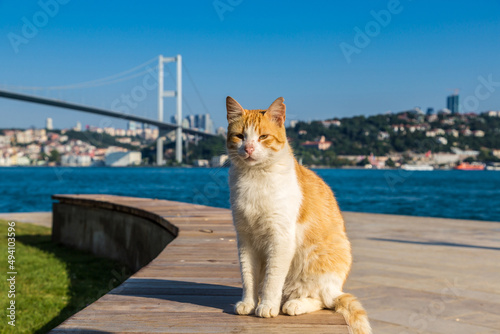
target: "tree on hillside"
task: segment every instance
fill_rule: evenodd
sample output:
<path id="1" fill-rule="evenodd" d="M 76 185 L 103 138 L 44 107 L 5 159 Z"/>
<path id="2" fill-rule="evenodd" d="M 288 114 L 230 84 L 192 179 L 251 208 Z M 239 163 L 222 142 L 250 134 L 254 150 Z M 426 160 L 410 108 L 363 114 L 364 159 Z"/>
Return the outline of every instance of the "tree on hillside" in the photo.
<path id="1" fill-rule="evenodd" d="M 226 148 L 225 141 L 224 137 L 218 136 L 210 137 L 199 140 L 198 143 L 190 143 L 188 147 L 188 157 L 187 162 L 190 163 L 197 159 L 210 159 L 214 156 L 218 156 L 226 153 Z"/>
<path id="2" fill-rule="evenodd" d="M 363 166 L 371 164 L 367 157 L 366 156 L 365 158 L 356 164 L 359 166 Z"/>
<path id="3" fill-rule="evenodd" d="M 58 164 L 61 160 L 61 154 L 56 150 L 52 150 L 50 153 L 49 157 L 49 161 L 52 162 L 58 162 Z"/>

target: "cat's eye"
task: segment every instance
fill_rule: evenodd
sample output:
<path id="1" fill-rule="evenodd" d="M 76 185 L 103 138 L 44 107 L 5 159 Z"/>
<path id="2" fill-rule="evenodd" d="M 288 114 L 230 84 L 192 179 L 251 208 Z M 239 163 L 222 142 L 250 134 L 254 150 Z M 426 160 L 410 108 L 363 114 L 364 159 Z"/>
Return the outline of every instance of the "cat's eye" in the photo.
<path id="1" fill-rule="evenodd" d="M 244 139 L 244 135 L 242 134 L 236 134 L 235 136 L 240 139 L 243 140 Z"/>
<path id="2" fill-rule="evenodd" d="M 268 137 L 267 133 L 266 135 L 261 135 L 259 138 L 259 140 L 263 140 L 267 138 Z"/>

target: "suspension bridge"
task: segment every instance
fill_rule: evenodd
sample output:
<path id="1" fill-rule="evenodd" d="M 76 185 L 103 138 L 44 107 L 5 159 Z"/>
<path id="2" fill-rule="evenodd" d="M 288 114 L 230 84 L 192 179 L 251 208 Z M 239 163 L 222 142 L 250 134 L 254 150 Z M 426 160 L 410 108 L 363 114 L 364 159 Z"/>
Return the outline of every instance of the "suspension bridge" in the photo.
<path id="1" fill-rule="evenodd" d="M 0 97 L 14 100 L 67 109 L 130 121 L 158 127 L 159 133 L 157 141 L 157 165 L 163 165 L 163 136 L 170 131 L 175 131 L 175 156 L 178 163 L 182 163 L 182 147 L 183 133 L 200 137 L 210 137 L 215 135 L 202 130 L 184 127 L 182 123 L 182 110 L 183 102 L 182 87 L 182 73 L 183 67 L 181 54 L 174 57 L 165 57 L 160 56 L 133 68 L 104 78 L 69 85 L 41 87 L 35 86 L 6 86 L 7 89 L 0 89 Z M 47 91 L 58 91 L 102 86 L 132 79 L 147 74 L 151 76 L 157 75 L 158 90 L 157 111 L 158 119 L 154 119 L 123 112 L 70 102 L 63 100 L 16 92 L 15 90 Z M 176 98 L 176 106 L 175 123 L 164 122 L 164 100 L 167 96 Z M 177 63 L 175 90 L 164 90 L 165 69 L 172 78 L 172 73 L 169 68 L 164 65 L 168 63 Z M 188 72 L 186 72 L 205 110 L 208 110 L 195 84 Z M 155 85 L 147 82 L 145 77 L 141 84 L 146 87 L 137 86 L 139 90 L 152 89 Z M 158 65 L 153 69 L 149 67 L 137 74 L 137 70 L 143 68 L 154 60 L 158 60 Z M 157 68 L 157 74 L 153 70 Z"/>

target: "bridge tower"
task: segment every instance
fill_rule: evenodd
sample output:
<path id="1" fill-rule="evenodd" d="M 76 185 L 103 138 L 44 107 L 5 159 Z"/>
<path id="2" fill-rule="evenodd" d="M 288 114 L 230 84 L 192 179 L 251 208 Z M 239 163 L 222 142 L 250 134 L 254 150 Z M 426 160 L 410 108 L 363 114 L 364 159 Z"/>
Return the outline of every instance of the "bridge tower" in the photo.
<path id="1" fill-rule="evenodd" d="M 176 132 L 176 144 L 175 149 L 176 161 L 181 164 L 182 160 L 182 58 L 180 54 L 175 57 L 164 57 L 160 54 L 159 58 L 158 69 L 159 82 L 158 89 L 158 120 L 163 121 L 164 110 L 163 105 L 163 97 L 177 97 L 176 106 L 176 121 L 177 125 Z M 164 63 L 168 63 L 170 62 L 176 62 L 177 67 L 176 76 L 176 90 L 172 91 L 164 91 Z M 166 132 L 159 128 L 159 136 L 157 140 L 157 166 L 163 165 L 163 141 L 162 137 Z"/>

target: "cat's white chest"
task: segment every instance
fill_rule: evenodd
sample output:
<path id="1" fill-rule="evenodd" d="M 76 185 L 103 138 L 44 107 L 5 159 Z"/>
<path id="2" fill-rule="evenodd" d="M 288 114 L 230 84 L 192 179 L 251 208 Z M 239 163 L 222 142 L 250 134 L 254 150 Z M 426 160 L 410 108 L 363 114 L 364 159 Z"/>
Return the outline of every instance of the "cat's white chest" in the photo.
<path id="1" fill-rule="evenodd" d="M 234 214 L 238 216 L 239 220 L 237 223 L 246 225 L 239 228 L 248 228 L 255 229 L 261 227 L 264 229 L 271 223 L 276 222 L 283 224 L 295 225 L 300 207 L 302 196 L 298 182 L 295 173 L 293 168 L 285 171 L 263 172 L 255 171 L 244 173 L 232 169 L 230 178 L 231 196 L 231 202 Z"/>

